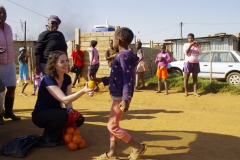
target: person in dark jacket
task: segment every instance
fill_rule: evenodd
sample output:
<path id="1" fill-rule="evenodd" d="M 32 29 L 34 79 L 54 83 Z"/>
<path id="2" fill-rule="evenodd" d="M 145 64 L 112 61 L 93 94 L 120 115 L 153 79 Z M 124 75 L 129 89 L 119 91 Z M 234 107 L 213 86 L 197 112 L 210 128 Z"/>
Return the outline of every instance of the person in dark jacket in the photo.
<path id="1" fill-rule="evenodd" d="M 40 71 L 44 76 L 45 74 L 45 68 L 48 57 L 50 53 L 57 50 L 65 52 L 67 51 L 67 44 L 66 44 L 64 35 L 59 31 L 58 30 L 59 24 L 60 26 L 61 20 L 55 15 L 51 15 L 48 19 L 48 25 L 46 25 L 47 29 L 47 30 L 41 33 L 38 38 L 37 42 L 35 46 L 35 69 L 37 74 L 40 74 Z"/>

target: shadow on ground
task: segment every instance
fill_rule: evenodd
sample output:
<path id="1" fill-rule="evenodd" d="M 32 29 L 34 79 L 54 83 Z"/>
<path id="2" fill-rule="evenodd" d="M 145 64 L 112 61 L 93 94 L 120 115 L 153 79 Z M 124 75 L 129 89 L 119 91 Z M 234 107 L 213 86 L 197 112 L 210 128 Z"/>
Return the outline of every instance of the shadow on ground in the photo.
<path id="1" fill-rule="evenodd" d="M 215 160 L 213 159 L 222 160 L 229 160 L 240 159 L 240 151 L 239 147 L 240 141 L 239 137 L 211 133 L 167 130 L 143 130 L 139 127 L 138 131 L 131 130 L 127 130 L 137 141 L 148 144 L 148 149 L 142 159 L 167 160 Z M 65 146 L 60 146 L 52 148 L 33 148 L 29 150 L 27 156 L 23 159 L 30 160 L 54 159 L 61 160 L 90 160 L 108 150 L 109 146 L 109 134 L 106 127 L 106 124 L 108 116 L 108 112 L 94 112 L 86 110 L 82 110 L 83 115 L 87 116 L 86 122 L 80 129 L 83 137 L 86 141 L 88 146 L 83 149 L 75 151 L 68 151 Z M 0 126 L 0 144 L 1 146 L 7 141 L 23 135 L 32 134 L 37 134 L 41 135 L 42 129 L 38 128 L 34 125 L 29 117 L 25 117 L 22 121 L 6 121 L 5 124 Z M 123 119 L 140 119 L 139 122 L 143 120 L 154 119 L 154 113 L 173 114 L 181 114 L 183 111 L 151 110 L 133 110 L 135 111 L 130 111 L 125 115 Z M 119 150 L 118 148 L 119 156 L 123 159 L 127 157 L 131 151 L 131 148 L 126 144 L 119 140 Z M 16 159 L 8 156 L 0 156 L 0 159 L 8 160 L 9 159 Z M 93 124 L 98 122 L 103 122 L 103 125 Z"/>

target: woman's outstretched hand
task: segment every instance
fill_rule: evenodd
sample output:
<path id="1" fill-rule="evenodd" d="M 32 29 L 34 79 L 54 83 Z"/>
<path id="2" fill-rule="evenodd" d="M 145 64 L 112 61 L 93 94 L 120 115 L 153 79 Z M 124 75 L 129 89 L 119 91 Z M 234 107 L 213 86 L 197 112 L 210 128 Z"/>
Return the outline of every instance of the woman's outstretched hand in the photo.
<path id="1" fill-rule="evenodd" d="M 94 94 L 94 88 L 91 89 L 87 87 L 87 83 L 86 83 L 83 89 L 83 90 L 86 94 L 87 92 L 89 96 L 92 97 Z"/>

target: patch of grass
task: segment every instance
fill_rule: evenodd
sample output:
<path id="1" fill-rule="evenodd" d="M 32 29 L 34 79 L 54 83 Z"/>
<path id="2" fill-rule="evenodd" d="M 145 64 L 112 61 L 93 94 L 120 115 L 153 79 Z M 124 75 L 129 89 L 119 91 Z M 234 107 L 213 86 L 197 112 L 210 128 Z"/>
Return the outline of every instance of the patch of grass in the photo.
<path id="1" fill-rule="evenodd" d="M 198 79 L 198 91 L 202 93 L 230 93 L 234 95 L 239 95 L 240 93 L 240 85 L 233 85 L 226 82 L 221 82 L 214 80 L 210 84 L 210 80 L 199 78 Z M 182 76 L 178 76 L 170 75 L 168 79 L 169 87 L 169 89 L 171 89 L 179 91 L 184 91 L 184 86 L 183 82 L 184 78 Z M 157 88 L 157 86 L 158 80 L 156 76 L 154 76 L 147 79 L 146 78 L 146 82 L 150 88 Z M 189 86 L 188 84 L 189 91 L 193 91 L 193 88 L 192 79 L 190 76 L 189 81 Z"/>

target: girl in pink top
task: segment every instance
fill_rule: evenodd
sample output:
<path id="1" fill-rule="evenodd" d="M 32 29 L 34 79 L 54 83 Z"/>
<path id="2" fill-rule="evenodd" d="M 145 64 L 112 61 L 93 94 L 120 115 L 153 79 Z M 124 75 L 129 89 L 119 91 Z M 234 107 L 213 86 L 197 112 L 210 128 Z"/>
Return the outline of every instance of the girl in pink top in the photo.
<path id="1" fill-rule="evenodd" d="M 88 80 L 95 79 L 96 77 L 97 72 L 99 68 L 99 54 L 97 49 L 95 48 L 97 44 L 97 41 L 93 40 L 90 43 L 90 47 L 91 47 L 89 51 L 89 59 L 90 61 L 88 71 Z M 96 92 L 99 89 L 98 86 L 95 89 Z"/>
<path id="2" fill-rule="evenodd" d="M 201 54 L 201 50 L 199 45 L 198 42 L 194 41 L 194 36 L 191 32 L 189 35 L 188 33 L 188 42 L 190 43 L 185 43 L 183 47 L 185 55 L 185 60 L 183 68 L 184 75 L 184 79 L 185 97 L 189 96 L 188 95 L 188 80 L 191 73 L 192 73 L 193 82 L 194 88 L 194 95 L 199 97 L 200 96 L 197 92 L 197 87 L 198 83 L 197 81 L 198 73 L 200 72 L 200 68 L 198 59 L 198 55 Z"/>

